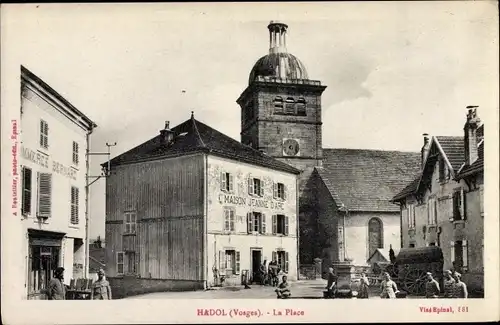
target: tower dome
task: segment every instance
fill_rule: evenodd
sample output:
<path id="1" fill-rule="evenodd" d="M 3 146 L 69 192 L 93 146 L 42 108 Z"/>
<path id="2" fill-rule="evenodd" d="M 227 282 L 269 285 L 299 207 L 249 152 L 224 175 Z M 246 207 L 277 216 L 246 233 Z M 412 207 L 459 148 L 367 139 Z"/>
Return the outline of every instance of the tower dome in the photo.
<path id="1" fill-rule="evenodd" d="M 261 77 L 265 79 L 308 80 L 309 79 L 306 69 L 302 62 L 295 56 L 287 52 L 286 47 L 286 33 L 288 26 L 283 23 L 272 20 L 268 26 L 270 39 L 270 45 L 269 54 L 259 59 L 252 68 L 249 78 L 249 84 Z"/>

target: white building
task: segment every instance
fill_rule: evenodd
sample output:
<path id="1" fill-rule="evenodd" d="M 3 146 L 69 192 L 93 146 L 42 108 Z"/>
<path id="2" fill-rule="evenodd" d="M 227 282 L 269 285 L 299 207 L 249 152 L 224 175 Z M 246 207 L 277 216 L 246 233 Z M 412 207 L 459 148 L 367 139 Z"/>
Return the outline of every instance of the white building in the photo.
<path id="1" fill-rule="evenodd" d="M 44 299 L 43 290 L 52 276 L 55 268 L 62 265 L 65 269 L 65 283 L 69 284 L 72 278 L 86 277 L 88 270 L 86 263 L 86 240 L 87 236 L 86 207 L 87 198 L 86 187 L 86 174 L 88 170 L 88 162 L 86 158 L 90 134 L 97 125 L 34 74 L 21 66 L 21 109 L 20 136 L 21 142 L 19 163 L 21 177 L 20 196 L 21 222 L 25 240 L 21 250 L 24 257 L 26 295 L 28 299 Z"/>

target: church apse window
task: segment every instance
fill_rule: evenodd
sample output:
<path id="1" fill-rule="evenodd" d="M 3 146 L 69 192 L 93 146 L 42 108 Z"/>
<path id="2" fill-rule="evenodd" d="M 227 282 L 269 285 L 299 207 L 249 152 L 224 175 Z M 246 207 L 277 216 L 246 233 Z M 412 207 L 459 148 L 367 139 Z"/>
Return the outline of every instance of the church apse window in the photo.
<path id="1" fill-rule="evenodd" d="M 372 218 L 369 220 L 368 227 L 368 240 L 369 252 L 368 256 L 370 256 L 374 253 L 377 248 L 383 248 L 383 227 L 382 222 L 380 219 L 376 218 Z"/>
<path id="2" fill-rule="evenodd" d="M 306 116 L 306 102 L 304 98 L 302 97 L 300 98 L 299 98 L 296 105 L 297 109 L 297 115 L 302 116 Z"/>
<path id="3" fill-rule="evenodd" d="M 274 108 L 274 113 L 277 114 L 283 114 L 283 98 L 280 96 L 276 96 L 273 102 Z"/>
<path id="4" fill-rule="evenodd" d="M 291 115 L 295 115 L 296 113 L 295 106 L 295 102 L 293 98 L 292 97 L 288 97 L 286 100 L 285 105 L 285 113 Z"/>

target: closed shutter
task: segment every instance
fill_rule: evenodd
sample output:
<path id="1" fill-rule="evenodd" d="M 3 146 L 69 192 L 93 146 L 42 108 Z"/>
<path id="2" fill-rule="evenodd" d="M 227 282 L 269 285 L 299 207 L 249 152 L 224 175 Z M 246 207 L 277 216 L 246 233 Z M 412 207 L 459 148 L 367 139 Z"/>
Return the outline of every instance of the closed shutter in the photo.
<path id="1" fill-rule="evenodd" d="M 410 211 L 411 207 L 412 206 L 408 205 L 406 210 L 408 223 L 408 228 L 411 229 L 412 227 L 411 217 L 411 213 Z"/>
<path id="2" fill-rule="evenodd" d="M 221 172 L 220 175 L 220 189 L 224 191 L 225 191 L 227 187 L 226 182 L 226 174 L 223 172 Z"/>
<path id="3" fill-rule="evenodd" d="M 235 274 L 239 274 L 240 272 L 240 253 L 241 252 L 237 251 L 235 253 Z"/>
<path id="4" fill-rule="evenodd" d="M 252 195 L 253 193 L 254 195 L 254 184 L 253 179 L 250 174 L 248 178 L 248 194 Z"/>
<path id="5" fill-rule="evenodd" d="M 461 190 L 461 194 L 462 212 L 462 218 L 463 220 L 467 220 L 467 217 L 466 194 L 464 190 L 464 189 Z"/>
<path id="6" fill-rule="evenodd" d="M 219 271 L 225 271 L 226 267 L 225 262 L 225 251 L 221 250 L 219 252 Z"/>
<path id="7" fill-rule="evenodd" d="M 274 199 L 278 198 L 278 183 L 273 183 L 273 197 Z"/>
<path id="8" fill-rule="evenodd" d="M 248 212 L 247 215 L 247 233 L 252 233 L 253 231 L 253 214 L 252 212 Z"/>
<path id="9" fill-rule="evenodd" d="M 456 242 L 452 241 L 450 243 L 450 251 L 451 261 L 452 263 L 456 261 L 455 250 L 455 243 Z"/>
<path id="10" fill-rule="evenodd" d="M 231 210 L 229 211 L 230 215 L 230 231 L 235 231 L 235 211 L 233 210 Z"/>
<path id="11" fill-rule="evenodd" d="M 224 209 L 224 214 L 223 212 L 224 216 L 223 216 L 224 218 L 224 230 L 230 230 L 230 222 L 229 211 L 226 207 L 226 209 Z"/>
<path id="12" fill-rule="evenodd" d="M 24 167 L 22 169 L 22 213 L 23 215 L 27 215 L 31 213 L 32 183 L 32 171 L 30 168 Z"/>
<path id="13" fill-rule="evenodd" d="M 265 214 L 261 214 L 261 224 L 260 231 L 261 229 L 260 233 L 262 234 L 265 234 L 266 232 L 266 216 Z"/>
<path id="14" fill-rule="evenodd" d="M 468 269 L 468 244 L 467 240 L 463 240 L 462 243 L 462 261 L 463 271 L 467 271 Z"/>
<path id="15" fill-rule="evenodd" d="M 229 174 L 228 180 L 229 184 L 229 191 L 232 192 L 234 191 L 234 178 L 232 174 Z"/>
<path id="16" fill-rule="evenodd" d="M 260 180 L 259 192 L 259 196 L 262 196 L 260 197 L 264 196 L 264 183 L 262 177 Z"/>
<path id="17" fill-rule="evenodd" d="M 288 236 L 289 234 L 289 217 L 287 216 L 285 216 L 284 219 L 285 224 L 284 235 Z"/>
<path id="18" fill-rule="evenodd" d="M 40 217 L 50 217 L 51 213 L 51 204 L 52 182 L 52 174 L 46 173 L 42 173 L 38 172 L 38 211 L 37 215 Z"/>
<path id="19" fill-rule="evenodd" d="M 287 198 L 287 187 L 284 183 L 283 185 L 283 200 L 286 200 Z"/>
<path id="20" fill-rule="evenodd" d="M 75 187 L 71 187 L 71 223 L 74 224 L 78 224 L 79 222 L 79 189 Z"/>
<path id="21" fill-rule="evenodd" d="M 287 273 L 289 272 L 289 253 L 287 252 L 285 252 L 285 259 L 284 268 L 284 272 Z"/>
<path id="22" fill-rule="evenodd" d="M 277 215 L 272 215 L 272 233 L 273 235 L 277 234 Z"/>

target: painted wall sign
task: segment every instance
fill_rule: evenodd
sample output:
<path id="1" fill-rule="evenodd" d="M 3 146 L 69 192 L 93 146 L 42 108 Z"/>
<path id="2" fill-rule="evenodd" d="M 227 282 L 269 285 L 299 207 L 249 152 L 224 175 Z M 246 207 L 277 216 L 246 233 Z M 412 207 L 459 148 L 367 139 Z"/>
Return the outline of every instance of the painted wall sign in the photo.
<path id="1" fill-rule="evenodd" d="M 232 204 L 242 206 L 246 205 L 250 207 L 265 208 L 276 210 L 284 210 L 284 206 L 283 202 L 278 202 L 270 200 L 267 200 L 252 198 L 251 197 L 247 198 L 229 194 L 219 193 L 218 199 L 220 204 Z"/>
<path id="2" fill-rule="evenodd" d="M 21 147 L 21 154 L 23 158 L 32 162 L 44 168 L 49 168 L 49 156 L 25 147 Z M 69 167 L 54 160 L 52 160 L 51 163 L 53 172 L 60 174 L 66 177 L 71 179 L 76 180 L 76 176 L 77 170 L 71 167 Z"/>

